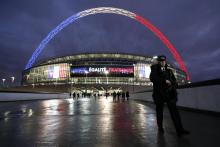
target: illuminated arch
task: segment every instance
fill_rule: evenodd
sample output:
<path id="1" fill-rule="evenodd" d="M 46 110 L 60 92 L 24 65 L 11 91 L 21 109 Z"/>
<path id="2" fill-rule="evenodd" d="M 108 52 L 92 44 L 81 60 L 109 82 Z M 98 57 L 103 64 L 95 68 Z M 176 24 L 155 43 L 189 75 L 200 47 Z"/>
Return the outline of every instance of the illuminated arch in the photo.
<path id="1" fill-rule="evenodd" d="M 147 20 L 140 16 L 126 10 L 121 9 L 117 8 L 109 7 L 99 7 L 97 8 L 93 8 L 85 10 L 71 16 L 62 22 L 56 27 L 43 39 L 39 45 L 35 50 L 32 55 L 25 67 L 25 69 L 31 68 L 36 59 L 47 44 L 50 40 L 64 28 L 76 20 L 83 17 L 90 15 L 101 13 L 111 13 L 126 16 L 137 21 L 143 25 L 155 34 L 163 43 L 169 50 L 178 64 L 181 69 L 186 73 L 188 81 L 190 79 L 189 74 L 184 64 L 184 63 L 176 49 L 174 47 L 161 31 L 158 29 Z"/>

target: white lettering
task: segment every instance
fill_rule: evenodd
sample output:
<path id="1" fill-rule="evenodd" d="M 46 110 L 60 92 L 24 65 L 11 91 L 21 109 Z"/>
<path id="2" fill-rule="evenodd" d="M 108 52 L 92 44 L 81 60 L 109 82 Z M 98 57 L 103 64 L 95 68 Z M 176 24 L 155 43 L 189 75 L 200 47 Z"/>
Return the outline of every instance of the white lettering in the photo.
<path id="1" fill-rule="evenodd" d="M 106 70 L 105 66 L 104 68 L 97 68 L 89 67 L 89 72 L 97 72 L 102 73 L 103 71 L 103 74 Z"/>

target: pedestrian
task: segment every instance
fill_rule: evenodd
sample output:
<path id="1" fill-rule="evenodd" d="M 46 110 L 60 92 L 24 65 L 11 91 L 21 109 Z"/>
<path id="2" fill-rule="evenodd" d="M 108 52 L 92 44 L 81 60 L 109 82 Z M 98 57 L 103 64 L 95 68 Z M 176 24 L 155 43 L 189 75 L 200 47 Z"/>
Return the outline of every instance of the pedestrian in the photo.
<path id="1" fill-rule="evenodd" d="M 120 96 L 121 94 L 118 90 L 117 95 L 117 100 L 120 101 Z"/>
<path id="2" fill-rule="evenodd" d="M 109 93 L 107 92 L 105 94 L 107 100 L 107 98 Z"/>
<path id="3" fill-rule="evenodd" d="M 117 94 L 114 90 L 113 95 L 113 102 L 117 101 L 116 100 Z"/>
<path id="4" fill-rule="evenodd" d="M 185 134 L 189 134 L 189 131 L 185 130 L 182 125 L 181 118 L 176 105 L 177 99 L 177 92 L 176 87 L 177 89 L 177 84 L 176 79 L 172 71 L 168 66 L 166 62 L 166 56 L 162 55 L 159 55 L 157 59 L 158 63 L 151 66 L 150 80 L 153 82 L 153 95 L 152 95 L 154 103 L 156 104 L 156 114 L 157 120 L 158 130 L 160 133 L 164 133 L 163 122 L 163 113 L 164 103 L 167 103 L 168 108 L 175 127 L 178 136 L 184 135 Z"/>
<path id="5" fill-rule="evenodd" d="M 122 101 L 125 101 L 125 92 L 123 90 L 122 95 Z"/>
<path id="6" fill-rule="evenodd" d="M 75 91 L 73 94 L 73 99 L 75 99 L 76 95 Z"/>
<path id="7" fill-rule="evenodd" d="M 71 99 L 71 93 L 72 95 L 71 91 L 69 94 L 69 95 Z"/>
<path id="8" fill-rule="evenodd" d="M 129 99 L 129 91 L 126 91 L 126 97 L 128 101 Z"/>
<path id="9" fill-rule="evenodd" d="M 96 96 L 97 96 L 95 92 L 93 95 L 96 101 Z"/>

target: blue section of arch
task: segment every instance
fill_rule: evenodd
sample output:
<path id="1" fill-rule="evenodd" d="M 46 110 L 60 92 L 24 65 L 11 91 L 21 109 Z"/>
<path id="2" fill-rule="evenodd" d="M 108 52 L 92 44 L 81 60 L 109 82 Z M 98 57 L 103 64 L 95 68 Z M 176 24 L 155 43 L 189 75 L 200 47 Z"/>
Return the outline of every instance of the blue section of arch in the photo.
<path id="1" fill-rule="evenodd" d="M 52 38 L 57 34 L 64 28 L 69 25 L 69 24 L 73 22 L 79 18 L 79 13 L 76 14 L 71 16 L 62 22 L 49 33 L 41 42 L 37 48 L 36 48 L 31 57 L 28 61 L 28 62 L 25 67 L 25 70 L 32 67 L 32 66 L 43 49 Z"/>

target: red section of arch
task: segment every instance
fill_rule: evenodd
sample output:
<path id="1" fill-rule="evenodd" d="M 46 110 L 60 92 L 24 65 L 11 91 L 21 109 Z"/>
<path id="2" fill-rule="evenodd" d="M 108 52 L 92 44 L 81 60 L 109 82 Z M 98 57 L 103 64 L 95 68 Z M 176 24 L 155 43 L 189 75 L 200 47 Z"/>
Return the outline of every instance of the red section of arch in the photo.
<path id="1" fill-rule="evenodd" d="M 186 73 L 187 79 L 188 80 L 190 80 L 190 77 L 188 72 L 183 61 L 180 56 L 178 52 L 177 51 L 170 42 L 163 34 L 163 33 L 148 21 L 140 16 L 136 15 L 135 18 L 137 21 L 146 27 L 154 33 L 164 44 L 169 50 L 173 56 L 174 58 L 177 62 L 182 70 Z"/>

